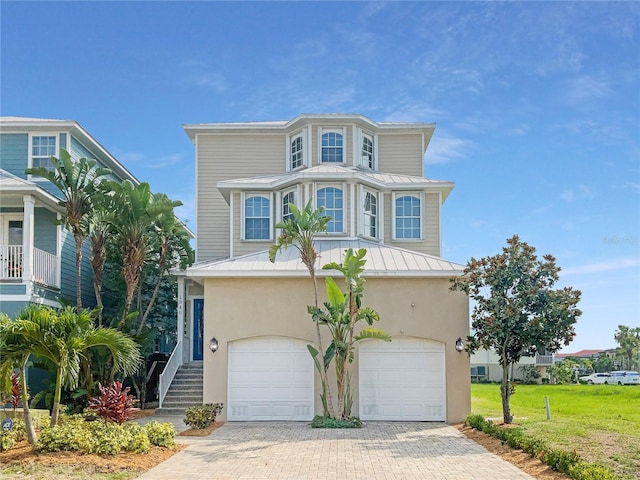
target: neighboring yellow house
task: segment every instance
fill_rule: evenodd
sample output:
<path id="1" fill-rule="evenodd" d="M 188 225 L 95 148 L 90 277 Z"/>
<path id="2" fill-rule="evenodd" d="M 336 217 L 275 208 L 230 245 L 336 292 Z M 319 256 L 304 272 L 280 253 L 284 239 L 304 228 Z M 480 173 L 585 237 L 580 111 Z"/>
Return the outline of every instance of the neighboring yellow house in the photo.
<path id="1" fill-rule="evenodd" d="M 392 334 L 393 342 L 371 341 L 359 343 L 350 380 L 355 389 L 353 413 L 365 420 L 461 421 L 470 411 L 469 357 L 456 351 L 455 341 L 469 332 L 469 298 L 461 292 L 449 292 L 449 277 L 460 274 L 464 267 L 441 259 L 441 209 L 454 183 L 424 178 L 424 155 L 434 130 L 435 124 L 376 122 L 360 115 L 304 114 L 289 121 L 275 122 L 198 124 L 183 127 L 195 146 L 196 166 L 197 262 L 180 275 L 179 327 L 184 333 L 164 374 L 161 401 L 178 366 L 203 361 L 203 402 L 224 402 L 223 420 L 309 420 L 322 410 L 319 399 L 320 383 L 306 345 L 315 343 L 315 327 L 305 307 L 313 302 L 313 285 L 295 247 L 281 252 L 273 265 L 266 253 L 279 233 L 274 225 L 290 215 L 289 203 L 302 208 L 310 199 L 332 217 L 327 233 L 317 237 L 319 290 L 324 298 L 323 276 L 335 273 L 320 270 L 326 262 L 340 262 L 347 248 L 367 248 L 364 304 L 378 310 L 381 320 L 376 326 Z"/>

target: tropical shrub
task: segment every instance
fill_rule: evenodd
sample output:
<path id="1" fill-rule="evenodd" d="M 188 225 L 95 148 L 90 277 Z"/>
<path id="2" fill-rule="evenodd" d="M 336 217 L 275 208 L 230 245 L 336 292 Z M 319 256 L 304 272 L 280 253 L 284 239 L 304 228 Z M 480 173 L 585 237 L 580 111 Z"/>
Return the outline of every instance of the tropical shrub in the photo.
<path id="1" fill-rule="evenodd" d="M 168 448 L 175 446 L 175 439 L 176 431 L 171 423 L 161 423 L 155 421 L 148 423 L 144 426 L 144 430 L 152 445 Z"/>
<path id="2" fill-rule="evenodd" d="M 124 451 L 128 451 L 136 453 L 147 453 L 150 449 L 152 444 L 164 447 L 170 447 L 174 445 L 175 430 L 171 424 L 154 422 L 143 428 L 136 424 L 118 424 L 113 422 L 87 421 L 80 416 L 69 416 L 56 426 L 43 428 L 35 448 L 39 451 L 47 452 L 58 451 L 77 451 L 85 453 L 90 453 L 114 455 Z"/>
<path id="3" fill-rule="evenodd" d="M 353 416 L 346 420 L 318 415 L 316 415 L 310 424 L 312 428 L 334 428 L 338 429 L 343 428 L 361 428 L 363 424 L 358 417 Z"/>
<path id="4" fill-rule="evenodd" d="M 207 404 L 195 406 L 186 409 L 185 414 L 184 423 L 194 429 L 203 429 L 208 427 L 222 411 L 223 407 L 223 403 L 217 403 L 213 404 Z"/>
<path id="5" fill-rule="evenodd" d="M 111 386 L 103 387 L 99 382 L 98 386 L 100 393 L 100 397 L 91 397 L 88 407 L 89 410 L 93 410 L 99 416 L 105 419 L 121 424 L 130 419 L 133 412 L 139 410 L 133 406 L 137 401 L 133 396 L 128 394 L 130 387 L 122 388 L 122 383 L 115 380 Z"/>

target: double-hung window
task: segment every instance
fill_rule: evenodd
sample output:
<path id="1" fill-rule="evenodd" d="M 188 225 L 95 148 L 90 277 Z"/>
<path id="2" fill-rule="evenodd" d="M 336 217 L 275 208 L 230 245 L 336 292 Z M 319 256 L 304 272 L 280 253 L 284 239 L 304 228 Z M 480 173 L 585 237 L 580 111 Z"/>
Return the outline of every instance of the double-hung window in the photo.
<path id="1" fill-rule="evenodd" d="M 323 214 L 332 217 L 331 221 L 328 222 L 326 231 L 329 233 L 344 233 L 344 202 L 342 189 L 335 187 L 326 187 L 317 189 L 317 207 L 323 207 L 324 209 Z"/>
<path id="2" fill-rule="evenodd" d="M 282 222 L 293 219 L 293 213 L 291 209 L 291 205 L 295 205 L 295 191 L 290 191 L 282 196 Z"/>
<path id="3" fill-rule="evenodd" d="M 366 168 L 373 170 L 375 169 L 375 161 L 374 140 L 373 136 L 363 133 L 361 137 L 362 138 L 361 149 L 361 165 Z"/>
<path id="4" fill-rule="evenodd" d="M 271 216 L 270 199 L 269 195 L 251 194 L 253 195 L 246 194 L 244 202 L 244 240 L 267 240 L 271 239 Z"/>
<path id="5" fill-rule="evenodd" d="M 395 196 L 394 205 L 394 239 L 421 239 L 421 198 L 419 194 L 403 194 Z"/>
<path id="6" fill-rule="evenodd" d="M 368 191 L 364 191 L 363 200 L 363 235 L 374 238 L 378 238 L 378 201 L 377 196 L 375 193 Z"/>
<path id="7" fill-rule="evenodd" d="M 304 143 L 302 134 L 299 134 L 291 139 L 290 148 L 290 169 L 294 170 L 303 166 L 304 164 Z"/>
<path id="8" fill-rule="evenodd" d="M 321 129 L 321 151 L 320 155 L 321 163 L 344 163 L 344 135 L 342 129 Z"/>
<path id="9" fill-rule="evenodd" d="M 54 169 L 51 159 L 52 156 L 57 156 L 58 152 L 57 143 L 57 135 L 33 135 L 30 137 L 31 143 L 30 150 L 31 162 L 31 166 L 35 168 L 43 167 L 52 172 Z"/>

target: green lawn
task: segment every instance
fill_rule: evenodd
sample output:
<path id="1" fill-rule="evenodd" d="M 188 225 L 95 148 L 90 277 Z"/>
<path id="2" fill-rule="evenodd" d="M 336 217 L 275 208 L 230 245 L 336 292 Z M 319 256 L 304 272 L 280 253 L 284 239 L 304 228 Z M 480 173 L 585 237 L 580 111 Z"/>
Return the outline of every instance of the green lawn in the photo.
<path id="1" fill-rule="evenodd" d="M 605 463 L 629 478 L 640 478 L 640 386 L 590 385 L 517 385 L 515 394 L 511 397 L 511 410 L 515 423 L 520 424 L 527 433 L 544 439 L 553 446 L 566 449 L 574 449 L 586 460 Z M 488 418 L 502 419 L 502 413 L 499 384 L 472 384 L 472 412 Z M 550 397 L 551 420 L 546 420 L 544 396 Z"/>

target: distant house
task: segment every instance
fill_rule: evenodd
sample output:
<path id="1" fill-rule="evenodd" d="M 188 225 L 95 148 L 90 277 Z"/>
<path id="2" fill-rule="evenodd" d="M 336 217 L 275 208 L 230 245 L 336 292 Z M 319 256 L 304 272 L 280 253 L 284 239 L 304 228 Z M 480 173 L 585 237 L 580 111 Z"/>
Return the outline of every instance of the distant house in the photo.
<path id="1" fill-rule="evenodd" d="M 470 356 L 471 379 L 475 381 L 481 381 L 500 382 L 502 379 L 503 371 L 502 367 L 499 363 L 499 356 L 494 350 L 479 350 Z M 536 355 L 531 357 L 523 356 L 518 363 L 513 365 L 510 372 L 510 378 L 516 380 L 521 380 L 525 378 L 523 367 L 533 365 L 540 375 L 537 383 L 542 383 L 542 379 L 547 377 L 546 368 L 554 363 L 554 359 L 556 355 L 551 355 Z"/>
<path id="2" fill-rule="evenodd" d="M 129 180 L 135 184 L 140 182 L 76 121 L 15 117 L 0 117 L 0 311 L 12 317 L 31 302 L 57 307 L 59 297 L 75 305 L 76 298 L 75 245 L 72 234 L 56 223 L 63 211 L 57 202 L 62 198 L 59 190 L 43 178 L 25 174 L 27 168 L 40 166 L 52 169 L 51 156 L 59 157 L 60 149 L 66 149 L 74 160 L 84 157 L 97 160 L 100 165 L 110 169 L 114 180 Z M 96 306 L 88 248 L 83 256 L 82 271 L 83 306 Z"/>
<path id="3" fill-rule="evenodd" d="M 306 346 L 315 343 L 315 328 L 305 308 L 314 300 L 308 271 L 300 261 L 298 251 L 292 247 L 278 255 L 275 265 L 268 260 L 267 251 L 280 233 L 274 226 L 291 215 L 290 204 L 302 209 L 309 200 L 332 218 L 325 233 L 317 237 L 319 288 L 324 298 L 323 276 L 337 273 L 320 270 L 326 262 L 341 262 L 346 248 L 367 248 L 364 303 L 380 312 L 379 327 L 392 335 L 393 342 L 361 341 L 355 356 L 351 384 L 357 386 L 352 413 L 366 420 L 425 420 L 458 422 L 470 412 L 469 358 L 455 349 L 456 339 L 468 335 L 468 297 L 460 292 L 449 292 L 449 277 L 462 274 L 463 266 L 442 259 L 442 207 L 454 186 L 452 182 L 424 178 L 424 156 L 436 125 L 427 123 L 377 122 L 358 114 L 302 114 L 288 121 L 196 124 L 183 127 L 195 146 L 197 229 L 197 263 L 182 273 L 184 308 L 179 311 L 178 329 L 186 327 L 163 377 L 160 396 L 163 408 L 178 407 L 186 393 L 173 386 L 165 398 L 174 373 L 182 363 L 203 365 L 203 402 L 224 402 L 223 421 L 309 420 L 322 410 L 318 397 L 321 386 Z M 218 351 L 209 351 L 210 342 Z"/>
<path id="4" fill-rule="evenodd" d="M 615 352 L 615 348 L 614 350 L 592 349 L 586 349 L 573 353 L 563 353 L 555 354 L 554 361 L 559 362 L 567 358 L 585 359 L 589 359 L 598 358 L 602 354 L 606 354 L 612 356 Z"/>

